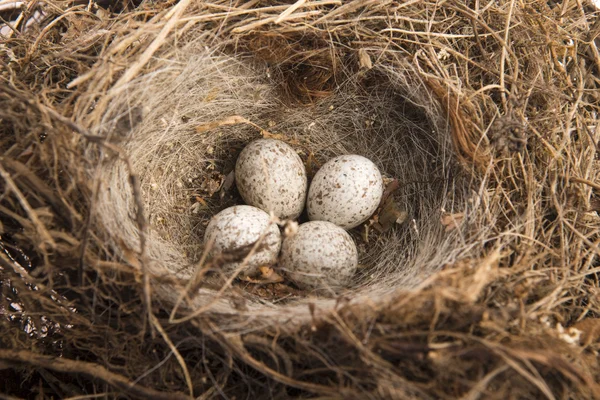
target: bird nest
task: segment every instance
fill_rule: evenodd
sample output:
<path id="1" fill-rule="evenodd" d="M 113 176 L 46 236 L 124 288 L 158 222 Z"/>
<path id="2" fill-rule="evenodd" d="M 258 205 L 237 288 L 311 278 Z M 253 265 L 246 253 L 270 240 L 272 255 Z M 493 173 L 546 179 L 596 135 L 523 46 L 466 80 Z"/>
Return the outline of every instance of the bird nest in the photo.
<path id="1" fill-rule="evenodd" d="M 283 282 L 272 283 L 271 275 L 243 285 L 220 273 L 218 259 L 206 259 L 203 238 L 207 223 L 214 214 L 225 207 L 240 203 L 232 179 L 232 169 L 238 154 L 248 142 L 259 137 L 277 138 L 295 147 L 303 157 L 307 168 L 312 171 L 329 158 L 343 154 L 361 154 L 374 161 L 389 180 L 386 209 L 361 228 L 352 230 L 361 253 L 361 269 L 345 295 L 352 301 L 377 300 L 400 288 L 412 288 L 445 264 L 452 263 L 458 254 L 479 253 L 478 246 L 472 242 L 460 243 L 459 229 L 453 229 L 456 218 L 445 226 L 439 222 L 442 209 L 458 214 L 462 226 L 468 225 L 462 216 L 466 211 L 469 182 L 453 157 L 449 129 L 441 107 L 412 67 L 400 64 L 396 68 L 344 69 L 342 78 L 324 99 L 306 104 L 293 103 L 279 83 L 287 77 L 282 74 L 267 75 L 267 64 L 242 53 L 234 56 L 205 51 L 206 44 L 196 39 L 165 55 L 145 74 L 128 83 L 126 93 L 100 99 L 109 106 L 99 123 L 93 123 L 92 135 L 119 142 L 120 154 L 100 151 L 95 143 L 88 146 L 89 160 L 106 157 L 89 171 L 90 181 L 99 180 L 93 221 L 111 233 L 111 245 L 120 256 L 142 253 L 139 230 L 146 231 L 143 255 L 136 263 L 153 275 L 177 277 L 183 281 L 175 291 L 170 283 L 156 290 L 158 295 L 187 297 L 186 308 L 250 315 L 265 324 L 278 320 L 290 320 L 290 313 L 300 321 L 310 318 L 307 301 L 325 308 L 333 308 L 337 301 L 301 292 Z M 132 172 L 139 178 L 139 193 L 131 183 Z M 185 288 L 193 275 L 197 283 L 192 292 Z M 123 130 L 117 125 L 124 121 L 129 129 Z M 137 206 L 143 210 L 143 216 L 136 217 Z"/>
<path id="2" fill-rule="evenodd" d="M 594 35 L 598 12 L 589 4 L 527 6 L 508 1 L 473 9 L 461 4 L 314 1 L 193 4 L 186 0 L 171 4 L 120 4 L 120 13 L 94 5 L 31 4 L 15 14 L 24 21 L 36 12 L 36 24 L 16 24 L 3 46 L 0 96 L 2 196 L 0 274 L 3 291 L 0 366 L 29 388 L 9 383 L 5 393 L 28 396 L 39 390 L 57 397 L 123 392 L 135 397 L 239 396 L 244 393 L 362 397 L 405 398 L 470 397 L 558 398 L 568 391 L 583 399 L 598 393 L 598 237 L 596 144 L 600 135 L 597 122 L 600 61 Z M 276 265 L 251 279 L 239 279 L 220 268 L 226 260 L 243 258 L 249 251 L 209 256 L 202 239 L 209 219 L 220 210 L 242 202 L 232 177 L 236 158 L 245 145 L 260 137 L 284 141 L 297 151 L 311 176 L 331 157 L 344 154 L 362 154 L 379 166 L 387 186 L 376 215 L 350 232 L 359 250 L 359 268 L 350 285 L 339 292 L 325 294 L 299 290 Z M 294 234 L 292 221 L 278 221 L 285 234 Z"/>

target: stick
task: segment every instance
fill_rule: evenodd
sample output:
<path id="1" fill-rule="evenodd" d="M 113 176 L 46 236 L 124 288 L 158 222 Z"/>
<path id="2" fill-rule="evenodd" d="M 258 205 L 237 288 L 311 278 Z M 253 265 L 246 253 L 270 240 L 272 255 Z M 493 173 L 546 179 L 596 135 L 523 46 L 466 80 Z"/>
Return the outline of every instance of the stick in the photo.
<path id="1" fill-rule="evenodd" d="M 280 15 L 274 22 L 276 24 L 280 24 L 284 19 L 290 15 L 295 11 L 306 3 L 306 0 L 298 0 L 287 9 L 283 12 Z"/>
<path id="2" fill-rule="evenodd" d="M 164 43 L 167 36 L 178 22 L 181 15 L 185 10 L 191 1 L 189 0 L 183 0 L 176 5 L 171 11 L 168 16 L 169 19 L 158 35 L 140 57 L 140 59 L 126 71 L 116 83 L 113 87 L 117 89 L 131 81 L 137 74 L 148 62 L 154 54 Z"/>
<path id="3" fill-rule="evenodd" d="M 25 350 L 10 350 L 0 349 L 0 361 L 10 364 L 23 364 L 30 366 L 52 370 L 57 372 L 83 374 L 94 379 L 99 379 L 112 386 L 124 392 L 136 397 L 158 399 L 184 399 L 188 400 L 191 398 L 180 392 L 162 392 L 133 383 L 123 376 L 111 372 L 102 366 L 94 363 L 72 360 L 64 358 L 38 354 Z"/>
<path id="4" fill-rule="evenodd" d="M 0 175 L 4 180 L 9 190 L 13 192 L 31 220 L 42 240 L 42 248 L 45 248 L 44 244 L 48 243 L 53 250 L 56 246 L 56 244 L 48 231 L 38 217 L 36 213 L 32 208 L 23 194 L 19 189 L 12 179 L 9 173 L 0 164 Z"/>
<path id="5" fill-rule="evenodd" d="M 147 223 L 144 214 L 141 190 L 138 176 L 134 173 L 134 169 L 128 156 L 121 148 L 106 141 L 105 137 L 91 135 L 87 130 L 68 118 L 60 114 L 51 108 L 40 104 L 40 108 L 46 112 L 51 116 L 72 129 L 81 135 L 91 143 L 95 143 L 116 153 L 126 165 L 129 175 L 129 179 L 136 207 L 136 223 L 138 227 L 140 239 L 140 250 L 139 255 L 141 266 L 141 270 L 143 277 L 143 297 L 147 310 L 148 318 L 148 322 L 152 321 L 151 298 L 151 292 L 150 277 L 147 269 L 145 257 L 145 249 L 147 233 Z M 152 336 L 154 334 L 153 325 L 150 324 Z M 81 246 L 86 246 L 85 241 Z M 83 250 L 82 255 L 86 254 Z M 86 234 L 83 238 L 87 238 Z"/>

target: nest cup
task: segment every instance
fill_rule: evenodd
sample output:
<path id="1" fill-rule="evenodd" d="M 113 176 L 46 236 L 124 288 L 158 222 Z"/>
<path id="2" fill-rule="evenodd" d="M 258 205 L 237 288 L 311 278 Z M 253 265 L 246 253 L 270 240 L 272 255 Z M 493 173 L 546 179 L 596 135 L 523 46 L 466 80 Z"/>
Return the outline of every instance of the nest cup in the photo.
<path id="1" fill-rule="evenodd" d="M 167 283 L 156 280 L 154 294 L 169 304 L 179 303 L 188 281 L 206 265 L 201 263 L 204 231 L 210 218 L 225 207 L 242 203 L 232 192 L 220 195 L 224 179 L 233 169 L 237 155 L 247 143 L 266 134 L 288 141 L 306 161 L 309 156 L 320 164 L 337 155 L 360 154 L 372 160 L 386 178 L 396 178 L 400 185 L 394 196 L 399 207 L 408 213 L 408 220 L 384 233 L 371 232 L 366 239 L 361 227 L 351 231 L 359 250 L 361 268 L 343 295 L 348 301 L 381 300 L 397 289 L 410 289 L 474 244 L 461 242 L 458 230 L 448 233 L 440 222 L 440 210 L 464 209 L 468 183 L 454 158 L 448 125 L 438 104 L 409 64 L 400 64 L 369 69 L 348 67 L 329 95 L 309 104 L 298 104 L 283 87 L 286 74 L 269 74 L 273 69 L 252 54 L 231 55 L 209 50 L 202 42 L 191 42 L 156 60 L 149 70 L 127 85 L 126 90 L 106 95 L 97 102 L 107 105 L 101 123 L 96 125 L 96 134 L 106 137 L 122 149 L 128 162 L 94 146 L 89 147 L 89 157 L 102 159 L 89 173 L 91 179 L 99 179 L 95 218 L 110 234 L 110 244 L 124 260 L 141 250 L 137 204 L 141 199 L 147 226 L 144 264 L 152 275 L 173 278 Z M 204 284 L 190 293 L 184 308 L 267 317 L 261 321 L 289 320 L 292 314 L 298 322 L 310 317 L 307 302 L 315 303 L 322 309 L 333 308 L 338 300 L 323 295 L 293 296 L 283 301 L 270 301 L 243 290 L 223 288 L 215 273 L 204 275 Z M 140 196 L 138 201 L 130 179 L 133 170 L 139 177 Z M 243 299 L 243 308 L 236 299 Z"/>

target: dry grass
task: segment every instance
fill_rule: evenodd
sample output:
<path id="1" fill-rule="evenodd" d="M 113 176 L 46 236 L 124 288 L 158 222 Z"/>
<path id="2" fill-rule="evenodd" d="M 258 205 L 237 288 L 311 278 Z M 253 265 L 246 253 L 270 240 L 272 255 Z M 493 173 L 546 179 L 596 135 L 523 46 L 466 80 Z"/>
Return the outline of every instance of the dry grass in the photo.
<path id="1" fill-rule="evenodd" d="M 0 368 L 8 378 L 2 393 L 26 397 L 113 396 L 126 390 L 130 397 L 173 396 L 286 398 L 314 395 L 326 398 L 592 398 L 600 395 L 598 246 L 600 229 L 597 160 L 600 59 L 597 48 L 598 12 L 585 2 L 569 1 L 554 5 L 508 1 L 465 6 L 462 2 L 330 1 L 267 1 L 199 3 L 184 1 L 127 9 L 117 16 L 84 4 L 28 3 L 20 13 L 22 22 L 40 6 L 47 15 L 39 26 L 17 27 L 0 46 L 0 174 L 2 178 L 0 280 L 2 284 Z M 274 283 L 258 287 L 238 284 L 218 274 L 219 259 L 203 262 L 201 240 L 205 223 L 215 211 L 235 202 L 235 192 L 216 192 L 245 142 L 260 136 L 262 131 L 293 143 L 310 166 L 350 151 L 368 156 L 402 185 L 394 197 L 409 216 L 407 223 L 382 234 L 371 232 L 368 243 L 355 231 L 364 267 L 350 289 L 335 298 L 317 298 Z"/>

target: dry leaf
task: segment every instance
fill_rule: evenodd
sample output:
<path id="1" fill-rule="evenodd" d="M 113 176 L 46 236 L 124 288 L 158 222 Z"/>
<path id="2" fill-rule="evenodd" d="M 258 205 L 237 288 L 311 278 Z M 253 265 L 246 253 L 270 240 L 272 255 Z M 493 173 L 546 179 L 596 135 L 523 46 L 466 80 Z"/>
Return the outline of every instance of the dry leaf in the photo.
<path id="1" fill-rule="evenodd" d="M 189 210 L 194 214 L 198 214 L 201 210 L 208 208 L 208 204 L 207 203 L 203 198 L 199 196 L 195 196 L 196 203 L 192 204 Z"/>
<path id="2" fill-rule="evenodd" d="M 252 126 L 260 130 L 260 127 L 248 120 L 243 117 L 239 116 L 231 116 L 219 121 L 216 121 L 201 125 L 196 127 L 196 133 L 203 133 L 215 129 L 219 127 L 224 126 L 243 124 L 247 124 Z"/>
<path id="3" fill-rule="evenodd" d="M 221 188 L 219 194 L 220 199 L 223 199 L 233 186 L 235 182 L 235 172 L 233 169 L 232 171 L 228 173 L 223 182 L 221 186 Z"/>
<path id="4" fill-rule="evenodd" d="M 244 290 L 247 292 L 265 299 L 274 300 L 286 298 L 293 298 L 298 297 L 303 298 L 307 297 L 305 292 L 287 285 L 283 283 L 271 283 L 267 282 L 266 284 L 258 285 L 244 285 Z"/>
<path id="5" fill-rule="evenodd" d="M 220 190 L 223 183 L 225 179 L 224 175 L 218 172 L 213 172 L 202 181 L 199 189 L 203 192 L 207 194 L 207 197 L 211 197 Z"/>
<path id="6" fill-rule="evenodd" d="M 207 207 L 208 207 L 208 205 L 206 201 L 201 197 L 200 196 L 196 196 L 195 198 L 197 203 L 200 203 L 202 206 Z"/>
<path id="7" fill-rule="evenodd" d="M 194 203 L 191 207 L 190 205 L 189 211 L 193 214 L 198 214 L 200 211 L 202 207 L 200 203 Z"/>
<path id="8" fill-rule="evenodd" d="M 388 200 L 379 213 L 376 217 L 376 221 L 373 225 L 374 229 L 381 233 L 389 231 L 396 224 L 401 224 L 406 221 L 408 217 L 408 213 L 399 209 L 399 207 L 395 201 L 393 197 L 389 197 Z"/>
<path id="9" fill-rule="evenodd" d="M 314 155 L 314 153 L 310 152 L 307 159 L 305 163 L 306 170 L 307 172 L 307 176 L 312 177 L 320 167 L 320 165 L 317 161 Z"/>
<path id="10" fill-rule="evenodd" d="M 259 269 L 261 273 L 261 279 L 263 279 L 270 282 L 282 282 L 284 279 L 272 268 L 264 266 L 260 266 Z"/>
<path id="11" fill-rule="evenodd" d="M 399 187 L 399 183 L 397 179 L 394 179 L 388 183 L 382 195 L 382 199 L 379 207 L 382 208 L 386 203 L 388 199 Z"/>
<path id="12" fill-rule="evenodd" d="M 211 89 L 203 100 L 205 102 L 209 102 L 216 99 L 219 93 L 219 89 L 215 87 Z"/>
<path id="13" fill-rule="evenodd" d="M 396 178 L 388 183 L 384 191 L 380 205 L 374 216 L 372 217 L 371 222 L 374 229 L 381 233 L 389 231 L 395 224 L 400 224 L 406 221 L 408 217 L 407 212 L 401 210 L 399 206 L 393 198 L 393 194 L 399 187 L 399 183 Z"/>
<path id="14" fill-rule="evenodd" d="M 358 51 L 359 63 L 360 67 L 368 70 L 372 68 L 372 62 L 370 57 L 368 53 L 363 49 L 359 49 Z"/>
<path id="15" fill-rule="evenodd" d="M 241 276 L 240 279 L 247 282 L 256 284 L 273 283 L 279 283 L 284 281 L 283 277 L 276 273 L 273 268 L 265 266 L 259 266 L 260 275 L 255 277 Z"/>
<path id="16" fill-rule="evenodd" d="M 445 225 L 445 232 L 450 232 L 459 227 L 461 223 L 464 218 L 464 213 L 457 213 L 453 214 L 447 213 L 443 213 L 441 218 L 441 222 L 444 227 Z"/>
<path id="17" fill-rule="evenodd" d="M 582 332 L 580 339 L 580 341 L 583 345 L 587 345 L 591 344 L 600 340 L 600 318 L 587 318 L 577 323 L 572 327 Z"/>
<path id="18" fill-rule="evenodd" d="M 299 145 L 300 143 L 295 139 L 289 137 L 289 136 L 282 134 L 277 134 L 271 133 L 265 130 L 261 130 L 261 134 L 263 138 L 268 139 L 273 139 L 280 140 L 286 143 L 295 145 Z"/>

